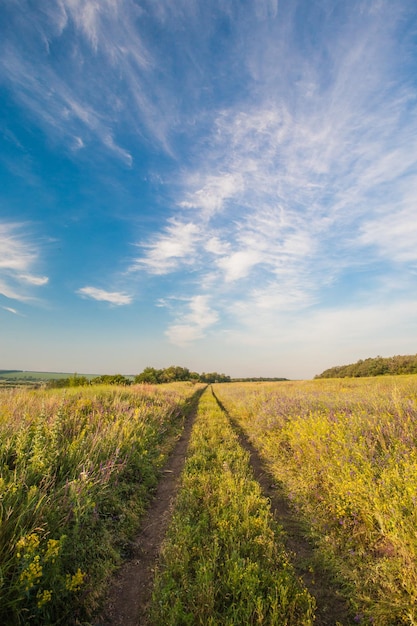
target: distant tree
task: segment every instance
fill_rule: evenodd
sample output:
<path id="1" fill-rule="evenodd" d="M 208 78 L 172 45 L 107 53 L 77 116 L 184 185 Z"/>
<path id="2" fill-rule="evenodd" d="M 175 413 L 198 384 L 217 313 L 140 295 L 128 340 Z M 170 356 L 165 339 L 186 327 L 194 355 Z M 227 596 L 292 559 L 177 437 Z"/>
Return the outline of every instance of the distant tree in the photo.
<path id="1" fill-rule="evenodd" d="M 91 380 L 91 384 L 101 384 L 120 385 L 127 386 L 131 384 L 131 380 L 120 374 L 116 374 L 114 375 L 103 375 L 96 377 Z"/>
<path id="2" fill-rule="evenodd" d="M 78 376 L 76 372 L 73 376 L 69 377 L 68 382 L 69 382 L 68 386 L 70 387 L 74 387 L 85 386 L 89 385 L 89 380 L 84 376 Z"/>
<path id="3" fill-rule="evenodd" d="M 75 387 L 86 386 L 90 384 L 89 380 L 84 376 L 79 376 L 75 373 L 74 375 L 66 378 L 58 379 L 52 379 L 48 381 L 45 386 L 48 388 L 56 388 Z"/>
<path id="4" fill-rule="evenodd" d="M 230 382 L 231 380 L 230 376 L 226 376 L 225 374 L 220 374 L 216 372 L 206 373 L 203 372 L 200 377 L 201 382 L 205 382 L 209 384 L 211 383 Z"/>
<path id="5" fill-rule="evenodd" d="M 417 355 L 407 355 L 403 356 L 395 356 L 386 358 L 379 356 L 372 358 L 368 358 L 364 360 L 358 360 L 356 363 L 342 366 L 335 366 L 324 371 L 320 374 L 315 376 L 315 378 L 332 378 L 355 377 L 368 377 L 386 375 L 410 374 L 417 373 Z"/>
<path id="6" fill-rule="evenodd" d="M 146 367 L 139 375 L 135 376 L 134 381 L 137 385 L 139 383 L 158 384 L 162 382 L 161 378 L 163 370 L 159 370 L 152 367 Z"/>
<path id="7" fill-rule="evenodd" d="M 170 366 L 162 371 L 161 377 L 161 381 L 164 382 L 185 381 L 190 380 L 190 374 L 189 369 L 178 366 Z"/>
<path id="8" fill-rule="evenodd" d="M 159 370 L 151 367 L 147 367 L 133 379 L 135 383 L 144 383 L 153 384 L 166 383 L 180 381 L 205 382 L 205 383 L 222 382 L 230 382 L 230 377 L 216 372 L 206 374 L 204 373 L 200 375 L 196 372 L 192 372 L 187 368 L 179 366 L 171 366 L 167 368 Z"/>

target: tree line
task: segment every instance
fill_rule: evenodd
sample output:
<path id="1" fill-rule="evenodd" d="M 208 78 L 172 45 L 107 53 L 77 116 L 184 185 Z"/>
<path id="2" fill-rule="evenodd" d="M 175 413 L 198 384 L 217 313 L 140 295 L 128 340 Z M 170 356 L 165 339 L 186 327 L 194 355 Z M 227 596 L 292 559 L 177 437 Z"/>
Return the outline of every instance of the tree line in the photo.
<path id="1" fill-rule="evenodd" d="M 332 367 L 315 376 L 316 379 L 323 378 L 365 377 L 385 375 L 412 374 L 417 373 L 417 355 L 398 355 L 390 357 L 383 357 L 379 356 L 363 360 L 359 360 L 355 363 L 346 365 Z"/>
<path id="2" fill-rule="evenodd" d="M 121 374 L 109 375 L 102 375 L 91 378 L 75 374 L 69 377 L 60 379 L 49 380 L 46 386 L 52 388 L 71 387 L 75 387 L 106 384 L 127 386 L 133 384 L 158 384 L 181 381 L 201 382 L 206 384 L 221 382 L 231 382 L 231 377 L 221 373 L 214 372 L 206 373 L 191 372 L 188 368 L 177 366 L 171 366 L 167 368 L 158 369 L 151 367 L 147 367 L 139 374 L 133 377 L 127 377 Z"/>
<path id="3" fill-rule="evenodd" d="M 164 369 L 158 369 L 151 367 L 146 367 L 141 374 L 135 376 L 134 383 L 148 383 L 157 384 L 178 381 L 190 381 L 207 383 L 226 382 L 231 382 L 231 377 L 221 373 L 214 372 L 206 373 L 201 373 L 193 372 L 186 368 L 178 366 L 171 366 Z"/>

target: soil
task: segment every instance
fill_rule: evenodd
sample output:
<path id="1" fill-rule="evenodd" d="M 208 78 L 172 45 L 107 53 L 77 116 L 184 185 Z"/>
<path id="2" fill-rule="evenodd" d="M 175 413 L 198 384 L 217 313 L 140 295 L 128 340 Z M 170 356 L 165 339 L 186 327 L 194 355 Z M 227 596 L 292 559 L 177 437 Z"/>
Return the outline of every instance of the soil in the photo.
<path id="1" fill-rule="evenodd" d="M 153 575 L 165 533 L 168 527 L 172 511 L 172 507 L 179 485 L 179 479 L 184 465 L 190 436 L 196 412 L 196 408 L 186 420 L 182 434 L 169 458 L 158 486 L 155 497 L 143 520 L 140 532 L 133 543 L 131 556 L 119 570 L 110 588 L 102 615 L 94 622 L 94 626 L 144 626 L 148 625 L 147 614 L 152 592 Z M 348 626 L 355 623 L 352 615 L 331 572 L 317 566 L 316 550 L 297 514 L 281 488 L 269 473 L 256 450 L 227 412 L 213 392 L 214 396 L 220 407 L 228 416 L 238 435 L 240 443 L 249 453 L 251 466 L 255 477 L 260 484 L 264 495 L 269 499 L 273 515 L 284 531 L 284 541 L 296 572 L 300 577 L 308 590 L 316 599 L 317 604 L 315 626 Z"/>

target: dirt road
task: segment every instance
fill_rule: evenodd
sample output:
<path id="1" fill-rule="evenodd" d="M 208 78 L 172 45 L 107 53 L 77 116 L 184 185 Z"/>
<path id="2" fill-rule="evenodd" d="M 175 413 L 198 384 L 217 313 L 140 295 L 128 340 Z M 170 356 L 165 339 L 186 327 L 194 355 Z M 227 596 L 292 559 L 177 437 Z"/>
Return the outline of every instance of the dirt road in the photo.
<path id="1" fill-rule="evenodd" d="M 186 458 L 188 445 L 196 412 L 195 408 L 186 419 L 183 432 L 167 462 L 154 499 L 142 523 L 141 529 L 132 546 L 131 558 L 121 567 L 110 588 L 102 615 L 94 622 L 94 626 L 144 626 L 148 625 L 147 612 L 152 592 L 153 574 L 164 536 L 169 524 L 172 508 L 179 485 L 179 480 Z M 315 626 L 348 626 L 354 623 L 345 601 L 331 572 L 320 567 L 315 546 L 307 537 L 306 530 L 280 488 L 265 468 L 258 453 L 231 418 L 228 416 L 238 435 L 240 443 L 250 454 L 250 461 L 254 475 L 271 503 L 271 509 L 277 522 L 284 528 L 286 545 L 296 572 L 302 579 L 310 594 L 316 598 L 317 606 Z M 220 407 L 227 415 L 227 411 L 213 393 Z"/>

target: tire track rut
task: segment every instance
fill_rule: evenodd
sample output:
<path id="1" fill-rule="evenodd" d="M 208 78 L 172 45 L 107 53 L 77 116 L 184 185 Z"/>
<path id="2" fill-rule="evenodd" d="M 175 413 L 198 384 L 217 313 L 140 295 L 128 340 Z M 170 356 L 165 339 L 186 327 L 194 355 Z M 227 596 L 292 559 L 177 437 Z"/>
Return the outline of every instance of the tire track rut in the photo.
<path id="1" fill-rule="evenodd" d="M 204 389 L 196 393 L 192 401 L 192 408 L 188 411 L 181 434 L 162 471 L 162 476 L 157 486 L 155 495 L 142 521 L 139 533 L 134 540 L 131 546 L 131 556 L 120 568 L 110 586 L 101 616 L 94 621 L 93 626 L 144 626 L 148 623 L 147 614 L 153 587 L 153 575 L 164 537 L 170 521 L 172 510 L 172 505 L 179 487 L 179 481 L 186 457 L 187 449 L 199 402 Z"/>
<path id="2" fill-rule="evenodd" d="M 318 567 L 316 549 L 312 541 L 308 539 L 305 527 L 297 514 L 292 507 L 282 488 L 267 469 L 257 450 L 217 396 L 211 386 L 212 393 L 220 409 L 224 412 L 236 433 L 240 444 L 250 454 L 250 463 L 255 478 L 259 483 L 265 496 L 269 499 L 274 517 L 284 530 L 284 542 L 290 555 L 293 566 L 297 574 L 303 581 L 310 594 L 315 597 L 317 605 L 316 612 L 315 626 L 349 626 L 356 623 L 345 599 L 330 572 Z"/>

